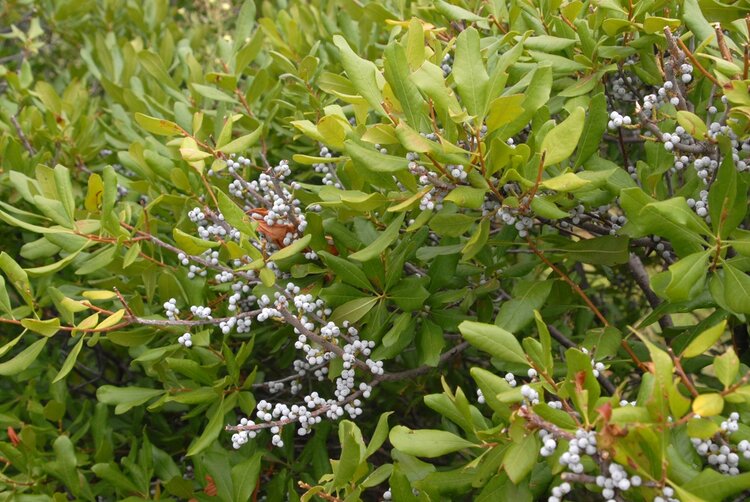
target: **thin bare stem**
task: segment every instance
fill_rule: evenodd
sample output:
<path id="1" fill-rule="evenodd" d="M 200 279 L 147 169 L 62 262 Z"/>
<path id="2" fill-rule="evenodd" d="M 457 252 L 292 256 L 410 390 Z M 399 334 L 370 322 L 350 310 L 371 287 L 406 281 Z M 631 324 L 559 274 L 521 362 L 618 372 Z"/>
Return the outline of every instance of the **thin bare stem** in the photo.
<path id="1" fill-rule="evenodd" d="M 24 133 L 15 115 L 11 115 L 10 120 L 14 127 L 24 147 L 27 151 L 32 156 L 36 155 L 36 151 L 33 147 Z"/>

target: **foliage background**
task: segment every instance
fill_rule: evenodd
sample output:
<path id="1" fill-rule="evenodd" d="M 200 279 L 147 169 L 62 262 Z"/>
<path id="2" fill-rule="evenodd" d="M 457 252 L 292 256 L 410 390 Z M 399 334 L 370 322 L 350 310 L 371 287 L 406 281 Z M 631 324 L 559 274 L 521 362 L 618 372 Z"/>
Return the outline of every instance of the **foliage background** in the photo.
<path id="1" fill-rule="evenodd" d="M 742 497 L 750 487 L 750 474 L 721 475 L 694 451 L 690 437 L 736 445 L 750 434 L 744 423 L 732 438 L 721 425 L 733 411 L 747 417 L 749 278 L 745 157 L 749 116 L 746 4 L 713 0 L 563 1 L 306 1 L 222 2 L 7 0 L 0 7 L 0 239 L 0 309 L 4 321 L 0 349 L 0 496 L 4 500 L 213 500 L 382 499 L 387 489 L 395 500 L 531 500 L 545 498 L 566 476 L 557 460 L 541 457 L 537 428 L 596 430 L 602 453 L 585 467 L 591 476 L 614 459 L 648 481 L 641 489 L 617 494 L 623 499 L 651 500 L 671 485 L 681 501 Z M 321 258 L 308 261 L 300 247 L 259 280 L 259 288 L 292 280 L 328 303 L 336 320 L 351 319 L 393 376 L 379 381 L 356 424 L 323 420 L 309 437 L 295 438 L 293 427 L 284 428 L 284 447 L 271 449 L 265 432 L 236 451 L 224 426 L 254 414 L 256 401 L 272 396 L 264 382 L 291 374 L 294 332 L 282 323 L 257 324 L 244 335 L 196 327 L 190 351 L 175 341 L 185 330 L 165 319 L 163 303 L 174 297 L 184 312 L 192 305 L 220 306 L 228 289 L 203 278 L 189 279 L 170 243 L 195 256 L 206 250 L 187 214 L 227 189 L 228 179 L 208 176 L 231 151 L 252 158 L 251 179 L 266 165 L 290 159 L 298 197 L 307 210 L 309 247 Z M 426 185 L 407 170 L 406 152 L 418 152 L 444 205 L 436 211 L 419 209 Z M 719 164 L 710 174 L 709 221 L 687 205 L 704 187 L 694 162 L 705 153 Z M 511 372 L 548 398 L 566 402 L 565 412 L 529 402 L 502 377 Z M 674 80 L 682 98 L 650 115 L 640 107 L 668 79 Z M 335 154 L 336 174 L 346 191 L 323 187 L 323 176 L 314 170 L 323 144 Z M 602 492 L 591 479 L 580 479 L 572 496 L 582 501 Z M 522 229 L 492 216 L 501 207 L 532 222 Z M 661 133 L 672 134 L 682 126 L 684 145 L 666 150 Z M 695 65 L 694 81 L 679 83 L 674 75 L 685 62 Z M 608 128 L 612 110 L 632 118 L 632 127 Z M 692 167 L 676 171 L 674 152 L 688 153 Z M 440 171 L 444 165 L 466 165 L 467 178 Z M 694 61 L 679 55 L 673 32 L 680 37 Z M 325 384 L 304 380 L 307 393 Z"/>

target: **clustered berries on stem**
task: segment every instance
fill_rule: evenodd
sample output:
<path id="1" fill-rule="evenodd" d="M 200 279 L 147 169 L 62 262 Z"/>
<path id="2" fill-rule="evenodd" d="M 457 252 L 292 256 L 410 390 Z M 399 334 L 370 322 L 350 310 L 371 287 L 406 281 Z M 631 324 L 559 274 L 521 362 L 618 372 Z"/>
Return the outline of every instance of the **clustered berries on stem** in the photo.
<path id="1" fill-rule="evenodd" d="M 281 448 L 284 444 L 280 434 L 285 425 L 296 423 L 297 435 L 307 435 L 313 426 L 325 418 L 336 420 L 346 415 L 354 419 L 362 413 L 362 400 L 370 397 L 373 385 L 367 380 L 384 375 L 383 363 L 370 357 L 375 342 L 360 339 L 358 330 L 345 321 L 338 324 L 330 319 L 331 311 L 320 298 L 316 298 L 291 282 L 270 294 L 253 294 L 259 282 L 255 271 L 244 266 L 258 260 L 250 255 L 224 260 L 218 250 L 207 249 L 199 258 L 180 251 L 177 257 L 181 265 L 189 267 L 188 278 L 206 277 L 209 269 L 216 271 L 213 280 L 216 286 L 230 282 L 231 294 L 224 296 L 228 317 L 215 318 L 215 313 L 223 307 L 195 305 L 189 307 L 191 318 L 217 324 L 223 335 L 248 333 L 252 324 L 273 321 L 291 325 L 297 338 L 293 346 L 303 354 L 293 362 L 294 375 L 254 385 L 273 394 L 282 393 L 288 382 L 292 395 L 298 394 L 302 388 L 302 380 L 309 374 L 318 382 L 326 381 L 329 371 L 328 363 L 337 358 L 342 359 L 342 369 L 333 384 L 333 397 L 323 397 L 323 390 L 312 392 L 302 397 L 298 404 L 272 403 L 263 399 L 257 404 L 256 419 L 242 418 L 238 425 L 227 427 L 235 432 L 232 437 L 233 447 L 238 448 L 256 436 L 261 429 L 269 429 L 272 435 L 271 443 Z M 294 197 L 292 191 L 297 185 L 285 186 L 285 180 L 291 173 L 288 162 L 284 161 L 261 172 L 256 180 L 246 181 L 241 174 L 242 169 L 250 167 L 251 161 L 244 157 L 227 160 L 227 171 L 233 178 L 229 185 L 230 194 L 241 201 L 243 209 L 256 220 L 259 232 L 264 238 L 252 243 L 261 255 L 268 255 L 290 244 L 302 235 L 307 225 L 299 200 Z M 195 224 L 198 237 L 205 241 L 241 240 L 241 232 L 228 223 L 220 211 L 206 207 L 197 207 L 188 212 L 188 218 Z M 332 164 L 319 164 L 317 171 L 324 175 L 324 182 L 336 186 L 338 182 Z M 179 311 L 174 298 L 163 304 L 169 320 L 178 320 Z M 289 276 L 270 263 L 264 265 L 272 271 L 277 280 L 289 280 Z M 178 338 L 178 343 L 187 348 L 192 347 L 192 335 L 187 331 Z M 330 159 L 333 155 L 324 147 L 320 154 Z M 307 258 L 318 258 L 314 254 L 306 253 Z M 211 171 L 216 177 L 222 173 Z"/>

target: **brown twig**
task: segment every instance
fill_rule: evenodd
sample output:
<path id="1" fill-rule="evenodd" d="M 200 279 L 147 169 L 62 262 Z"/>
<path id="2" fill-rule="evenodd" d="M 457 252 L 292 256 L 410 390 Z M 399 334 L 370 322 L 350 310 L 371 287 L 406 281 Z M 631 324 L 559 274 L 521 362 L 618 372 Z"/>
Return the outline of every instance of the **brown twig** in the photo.
<path id="1" fill-rule="evenodd" d="M 644 294 L 650 306 L 655 309 L 661 305 L 661 301 L 650 287 L 650 279 L 640 258 L 632 252 L 629 256 L 628 264 L 636 283 Z M 663 315 L 658 321 L 663 330 L 673 326 L 670 315 Z"/>
<path id="2" fill-rule="evenodd" d="M 343 502 L 343 500 L 339 498 L 322 491 L 315 493 L 315 495 L 327 501 L 332 502 Z M 314 488 L 314 487 L 307 483 L 302 481 L 298 481 L 298 486 L 303 489 L 310 490 Z"/>
<path id="3" fill-rule="evenodd" d="M 419 367 L 394 373 L 386 373 L 374 377 L 369 383 L 372 388 L 384 382 L 408 380 L 435 370 L 434 366 L 424 365 Z M 322 340 L 326 348 L 336 353 L 343 352 L 341 348 L 324 340 L 318 335 L 307 330 L 297 318 L 287 311 L 281 310 L 282 315 L 287 322 L 292 325 L 309 338 L 314 341 Z M 288 425 L 298 420 L 286 418 L 278 420 L 251 425 L 226 425 L 225 430 L 230 431 L 257 430 Z M 438 364 L 443 364 L 464 350 L 469 346 L 468 342 L 462 342 L 441 355 Z M 354 401 L 362 396 L 363 390 L 358 390 L 347 396 L 343 402 L 334 403 L 339 406 Z M 330 409 L 330 405 L 324 405 L 311 412 L 312 417 L 323 415 Z M 366 364 L 355 358 L 355 364 L 359 367 L 363 366 L 366 371 L 370 371 Z M 334 346 L 329 349 L 329 344 Z"/>
<path id="4" fill-rule="evenodd" d="M 717 87 L 723 88 L 723 87 L 714 76 L 709 73 L 700 63 L 697 59 L 689 50 L 684 43 L 680 38 L 676 38 L 676 40 L 679 45 L 696 68 Z"/>
<path id="5" fill-rule="evenodd" d="M 550 268 L 568 284 L 576 292 L 605 327 L 610 327 L 611 325 L 607 319 L 586 294 L 568 275 L 553 263 L 544 255 L 542 251 L 537 248 L 534 242 L 527 238 L 530 249 Z M 648 369 L 640 360 L 627 342 L 627 340 L 623 338 L 621 345 L 632 359 L 644 372 Z"/>
<path id="6" fill-rule="evenodd" d="M 675 355 L 671 347 L 667 349 L 673 361 L 675 368 L 675 370 L 691 394 L 693 398 L 697 397 L 699 394 L 692 381 L 688 375 L 685 372 L 681 364 L 680 358 Z"/>
<path id="7" fill-rule="evenodd" d="M 30 143 L 28 139 L 25 135 L 15 115 L 11 115 L 10 120 L 14 127 L 22 143 L 29 154 L 33 156 L 36 155 L 36 151 Z"/>
<path id="8" fill-rule="evenodd" d="M 727 45 L 720 23 L 716 22 L 713 26 L 715 31 L 720 52 L 723 58 L 724 59 L 729 62 L 733 62 L 733 57 L 732 59 L 731 53 Z"/>
<path id="9" fill-rule="evenodd" d="M 499 21 L 494 15 L 490 15 L 488 19 L 499 28 L 502 33 L 506 34 L 508 33 L 508 29 L 502 24 Z"/>
<path id="10" fill-rule="evenodd" d="M 113 289 L 116 295 L 121 303 L 125 309 L 127 313 L 129 318 L 137 318 L 137 317 L 133 312 L 121 293 L 119 292 L 118 288 L 114 287 Z"/>
<path id="11" fill-rule="evenodd" d="M 526 198 L 522 203 L 520 207 L 521 212 L 526 212 L 530 205 L 537 192 L 542 181 L 544 170 L 544 164 L 546 156 L 546 150 L 541 153 L 541 157 L 539 162 L 537 176 L 534 184 Z"/>

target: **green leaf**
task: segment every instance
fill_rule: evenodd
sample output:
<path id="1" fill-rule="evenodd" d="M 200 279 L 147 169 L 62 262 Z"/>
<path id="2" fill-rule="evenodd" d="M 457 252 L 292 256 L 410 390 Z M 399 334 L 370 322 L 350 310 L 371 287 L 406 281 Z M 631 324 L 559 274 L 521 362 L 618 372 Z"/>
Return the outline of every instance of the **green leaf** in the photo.
<path id="1" fill-rule="evenodd" d="M 453 20 L 464 20 L 473 22 L 486 20 L 484 18 L 466 9 L 456 5 L 454 5 L 443 0 L 437 0 L 435 3 L 436 10 L 447 18 Z"/>
<path id="2" fill-rule="evenodd" d="M 578 154 L 575 163 L 575 167 L 579 167 L 594 154 L 598 151 L 603 137 L 607 127 L 608 118 L 606 98 L 603 93 L 599 93 L 591 99 L 588 109 L 588 112 L 579 144 Z"/>
<path id="3" fill-rule="evenodd" d="M 692 494 L 705 500 L 710 501 L 727 500 L 728 498 L 750 489 L 750 473 L 745 472 L 734 476 L 727 476 L 708 467 L 699 474 L 683 485 L 682 488 Z M 684 498 L 678 491 L 679 500 L 684 500 Z"/>
<path id="4" fill-rule="evenodd" d="M 256 223 L 226 194 L 222 190 L 215 189 L 215 193 L 217 197 L 219 209 L 226 222 L 238 229 L 242 233 L 251 238 L 256 239 L 257 235 L 255 231 Z"/>
<path id="5" fill-rule="evenodd" d="M 668 18 L 652 16 L 647 16 L 643 22 L 644 31 L 649 34 L 659 33 L 663 33 L 665 27 L 669 27 L 673 30 L 679 28 L 681 23 L 680 20 Z"/>
<path id="6" fill-rule="evenodd" d="M 368 488 L 379 485 L 387 479 L 392 474 L 393 468 L 393 464 L 382 464 L 373 471 L 362 481 L 360 485 L 364 488 Z"/>
<path id="7" fill-rule="evenodd" d="M 693 113 L 686 110 L 679 110 L 676 115 L 678 124 L 683 127 L 690 135 L 699 140 L 704 139 L 707 133 L 707 126 L 703 120 Z"/>
<path id="8" fill-rule="evenodd" d="M 334 310 L 331 316 L 330 320 L 338 324 L 344 321 L 349 321 L 351 324 L 356 322 L 369 312 L 378 300 L 378 297 L 365 297 L 353 300 L 352 300 L 341 305 Z"/>
<path id="9" fill-rule="evenodd" d="M 334 471 L 333 488 L 341 488 L 350 483 L 357 481 L 355 477 L 355 473 L 364 457 L 365 447 L 360 429 L 352 422 L 348 420 L 343 420 L 339 425 L 338 435 L 342 450 L 340 458 Z"/>
<path id="10" fill-rule="evenodd" d="M 393 412 L 389 411 L 381 414 L 378 421 L 369 443 L 368 444 L 365 453 L 365 458 L 367 458 L 374 454 L 382 445 L 387 438 L 389 433 L 388 418 Z"/>
<path id="11" fill-rule="evenodd" d="M 78 250 L 51 264 L 38 267 L 24 269 L 30 277 L 40 277 L 58 272 L 74 260 L 88 244 L 88 241 L 84 246 Z"/>
<path id="12" fill-rule="evenodd" d="M 585 115 L 585 110 L 578 106 L 564 121 L 557 125 L 544 137 L 541 147 L 541 151 L 546 153 L 544 163 L 545 167 L 562 162 L 571 156 L 577 145 L 580 137 L 583 131 Z"/>
<path id="13" fill-rule="evenodd" d="M 456 97 L 451 88 L 447 87 L 444 80 L 442 69 L 428 61 L 425 61 L 420 68 L 413 73 L 409 77 L 412 81 L 420 90 L 424 94 L 432 100 L 436 109 L 440 114 L 456 121 L 464 119 L 466 114 Z"/>
<path id="14" fill-rule="evenodd" d="M 472 227 L 478 218 L 464 214 L 452 213 L 454 214 L 440 212 L 432 217 L 430 221 L 430 228 L 436 233 L 441 236 L 458 237 L 462 235 Z"/>
<path id="15" fill-rule="evenodd" d="M 220 247 L 220 243 L 213 241 L 204 240 L 189 234 L 183 231 L 178 228 L 174 228 L 172 232 L 174 240 L 178 247 L 187 254 L 192 255 L 199 255 L 208 249 Z"/>
<path id="16" fill-rule="evenodd" d="M 62 204 L 68 217 L 72 222 L 75 218 L 75 202 L 72 183 L 71 182 L 69 170 L 63 166 L 58 164 L 54 169 L 54 178 L 56 183 L 57 193 L 58 197 Z"/>
<path id="17" fill-rule="evenodd" d="M 190 86 L 196 93 L 206 98 L 220 102 L 235 103 L 237 102 L 235 98 L 213 87 L 205 85 L 195 83 L 191 83 Z"/>
<path id="18" fill-rule="evenodd" d="M 312 238 L 312 235 L 308 234 L 290 244 L 290 245 L 283 248 L 275 252 L 270 256 L 268 257 L 267 261 L 277 261 L 297 255 L 308 246 Z"/>
<path id="19" fill-rule="evenodd" d="M 371 61 L 360 58 L 350 47 L 346 40 L 341 35 L 333 35 L 333 44 L 339 49 L 341 57 L 341 63 L 349 79 L 352 83 L 357 91 L 368 103 L 375 111 L 384 116 L 386 115 L 382 107 L 381 103 L 383 99 L 378 82 L 379 73 L 377 67 Z"/>
<path id="20" fill-rule="evenodd" d="M 710 188 L 708 198 L 708 209 L 712 227 L 715 233 L 723 238 L 733 232 L 744 219 L 748 208 L 748 187 L 744 177 L 739 176 L 732 155 L 725 155 L 723 161 L 719 167 L 717 176 Z"/>
<path id="21" fill-rule="evenodd" d="M 427 105 L 416 86 L 409 78 L 409 67 L 405 50 L 400 44 L 393 42 L 386 47 L 384 66 L 385 76 L 401 106 L 407 123 L 416 130 L 421 130 L 428 123 Z M 424 53 L 424 43 L 418 49 Z"/>
<path id="22" fill-rule="evenodd" d="M 727 322 L 726 319 L 718 324 L 707 329 L 702 332 L 689 343 L 681 353 L 681 357 L 686 358 L 692 358 L 703 354 L 716 343 L 725 331 Z"/>
<path id="23" fill-rule="evenodd" d="M 460 96 L 470 115 L 479 117 L 479 123 L 484 115 L 487 101 L 489 76 L 483 64 L 480 48 L 480 37 L 478 32 L 475 28 L 471 27 L 462 31 L 456 39 L 455 59 L 452 70 L 452 74 Z"/>
<path id="24" fill-rule="evenodd" d="M 368 290 L 375 291 L 364 272 L 356 265 L 343 258 L 324 251 L 318 253 L 323 260 L 326 266 L 330 268 L 336 275 L 340 279 L 344 282 L 356 287 Z"/>
<path id="25" fill-rule="evenodd" d="M 226 154 L 246 152 L 248 149 L 256 144 L 260 138 L 264 127 L 260 126 L 251 133 L 241 136 L 217 149 Z"/>
<path id="26" fill-rule="evenodd" d="M 84 340 L 85 336 L 81 336 L 81 337 L 74 347 L 68 354 L 61 368 L 55 377 L 52 381 L 53 384 L 65 378 L 67 375 L 73 368 L 76 362 L 79 353 L 83 345 Z"/>
<path id="27" fill-rule="evenodd" d="M 710 419 L 704 418 L 692 418 L 687 425 L 687 432 L 690 437 L 694 437 L 702 439 L 707 439 L 713 436 L 720 431 L 719 425 Z"/>
<path id="28" fill-rule="evenodd" d="M 403 426 L 396 426 L 391 431 L 389 435 L 389 440 L 394 447 L 403 452 L 417 457 L 430 458 L 434 458 L 467 448 L 478 446 L 452 433 L 446 431 L 429 429 L 413 430 Z"/>
<path id="29" fill-rule="evenodd" d="M 12 307 L 6 286 L 4 277 L 0 275 L 0 311 L 4 312 L 7 315 L 12 316 Z"/>
<path id="30" fill-rule="evenodd" d="M 510 123 L 502 127 L 500 134 L 502 138 L 507 138 L 516 134 L 528 125 L 536 112 L 549 101 L 553 78 L 552 77 L 552 67 L 549 65 L 539 65 L 534 69 L 533 73 L 529 73 L 515 86 L 504 92 L 507 95 L 520 93 L 525 86 L 523 106 L 524 112 L 518 116 Z M 521 47 L 520 43 L 515 47 Z"/>
<path id="31" fill-rule="evenodd" d="M 724 299 L 728 307 L 735 313 L 750 314 L 750 278 L 744 272 L 725 262 L 723 267 L 724 273 Z"/>
<path id="32" fill-rule="evenodd" d="M 463 321 L 459 326 L 459 330 L 463 336 L 469 343 L 499 360 L 527 365 L 527 361 L 520 343 L 511 333 L 495 325 L 482 323 L 471 321 Z"/>
<path id="33" fill-rule="evenodd" d="M 603 236 L 590 239 L 582 239 L 576 242 L 572 242 L 561 247 L 564 250 L 566 258 L 585 263 L 605 265 L 613 265 L 627 263 L 629 256 L 629 241 L 626 237 L 612 236 Z"/>
<path id="34" fill-rule="evenodd" d="M 262 457 L 262 453 L 258 452 L 251 457 L 237 464 L 231 468 L 231 475 L 233 490 L 232 500 L 240 501 L 241 500 L 251 500 L 254 491 L 259 478 Z"/>
<path id="35" fill-rule="evenodd" d="M 402 311 L 409 312 L 420 309 L 423 305 L 425 301 L 429 296 L 429 292 L 424 288 L 422 279 L 415 277 L 409 277 L 402 280 L 388 292 L 388 296 Z"/>
<path id="36" fill-rule="evenodd" d="M 454 202 L 457 206 L 472 209 L 477 209 L 482 208 L 487 190 L 483 188 L 477 188 L 465 186 L 458 186 L 445 196 L 444 200 L 447 201 Z"/>
<path id="37" fill-rule="evenodd" d="M 532 200 L 530 206 L 534 213 L 542 217 L 555 220 L 570 217 L 569 213 L 560 209 L 557 205 L 548 198 L 543 196 L 537 195 Z"/>
<path id="38" fill-rule="evenodd" d="M 0 268 L 5 274 L 14 287 L 29 306 L 33 305 L 33 291 L 26 272 L 24 271 L 12 257 L 5 252 L 0 252 Z"/>
<path id="39" fill-rule="evenodd" d="M 128 387 L 118 387 L 110 385 L 105 385 L 98 388 L 96 394 L 98 400 L 105 404 L 112 405 L 116 405 L 115 414 L 121 414 L 126 412 L 133 407 L 143 404 L 155 397 L 163 395 L 165 391 L 161 389 L 155 389 L 132 386 Z"/>
<path id="40" fill-rule="evenodd" d="M 126 476 L 122 472 L 118 466 L 115 463 L 112 462 L 108 463 L 99 463 L 92 466 L 91 469 L 98 477 L 110 483 L 114 486 L 126 493 L 139 493 L 138 487 Z"/>
<path id="41" fill-rule="evenodd" d="M 45 337 L 38 340 L 29 346 L 10 360 L 2 363 L 0 363 L 0 375 L 5 376 L 9 376 L 16 375 L 28 368 L 36 359 L 39 354 L 43 349 L 49 339 Z"/>
<path id="42" fill-rule="evenodd" d="M 183 135 L 184 133 L 183 129 L 173 122 L 164 119 L 160 119 L 137 112 L 135 115 L 135 119 L 138 124 L 147 131 L 157 135 L 171 136 L 178 135 Z"/>
<path id="43" fill-rule="evenodd" d="M 525 98 L 524 94 L 515 94 L 507 96 L 502 96 L 495 99 L 489 104 L 489 113 L 486 120 L 486 124 L 488 129 L 488 133 L 493 131 L 513 121 L 517 116 L 523 112 L 522 104 Z"/>
<path id="44" fill-rule="evenodd" d="M 714 369 L 717 377 L 726 389 L 732 384 L 733 384 L 739 372 L 740 361 L 732 346 L 729 346 L 723 355 L 721 355 L 714 358 Z"/>
<path id="45" fill-rule="evenodd" d="M 88 259 L 80 266 L 76 269 L 75 274 L 78 275 L 85 275 L 99 271 L 111 264 L 114 259 L 117 252 L 117 247 L 113 246 L 102 248 L 102 249 L 90 255 Z"/>
<path id="46" fill-rule="evenodd" d="M 359 167 L 368 171 L 393 173 L 399 171 L 406 170 L 408 166 L 408 162 L 405 157 L 398 157 L 378 152 L 373 149 L 363 147 L 351 140 L 346 140 L 344 143 L 345 152 L 349 155 L 354 163 Z"/>
<path id="47" fill-rule="evenodd" d="M 687 300 L 693 297 L 693 292 L 701 290 L 706 278 L 707 266 L 710 255 L 709 251 L 702 252 L 691 254 L 672 264 L 666 274 L 669 274 L 669 280 L 664 287 L 657 287 L 657 281 L 654 282 L 654 291 L 667 298 L 671 301 L 682 301 Z"/>
<path id="48" fill-rule="evenodd" d="M 540 343 L 542 348 L 543 367 L 549 374 L 553 374 L 554 361 L 552 351 L 552 345 L 550 332 L 539 311 L 538 310 L 534 310 L 535 323 L 539 334 Z"/>
<path id="49" fill-rule="evenodd" d="M 193 456 L 203 451 L 216 441 L 224 426 L 224 417 L 227 411 L 233 407 L 236 401 L 237 394 L 231 394 L 229 398 L 222 397 L 220 402 L 211 408 L 213 411 L 210 416 L 209 421 L 203 430 L 202 434 L 191 443 L 186 454 L 188 456 Z"/>
<path id="50" fill-rule="evenodd" d="M 724 405 L 724 401 L 721 395 L 717 393 L 710 393 L 708 394 L 702 394 L 696 397 L 693 401 L 692 408 L 693 412 L 703 417 L 708 417 L 720 414 Z"/>
<path id="51" fill-rule="evenodd" d="M 405 213 L 400 213 L 376 239 L 366 247 L 350 255 L 349 258 L 363 262 L 370 260 L 377 257 L 395 241 L 398 237 L 400 229 L 405 217 Z"/>
<path id="52" fill-rule="evenodd" d="M 50 337 L 56 334 L 59 330 L 60 326 L 60 322 L 59 318 L 55 318 L 46 320 L 30 319 L 21 319 L 21 325 L 26 328 L 32 331 L 44 335 L 42 336 Z"/>
<path id="53" fill-rule="evenodd" d="M 541 64 L 550 64 L 553 69 L 557 72 L 562 73 L 583 72 L 589 69 L 586 65 L 582 64 L 577 61 L 562 56 L 536 51 L 528 51 L 528 54 L 536 61 Z"/>
<path id="54" fill-rule="evenodd" d="M 512 292 L 511 299 L 503 303 L 500 307 L 495 323 L 498 326 L 512 333 L 518 332 L 526 327 L 534 318 L 534 310 L 540 310 L 544 305 L 546 300 L 550 293 L 553 282 L 549 280 L 542 281 L 521 281 L 517 283 Z"/>
<path id="55" fill-rule="evenodd" d="M 481 220 L 478 230 L 471 237 L 461 251 L 463 260 L 468 261 L 478 254 L 485 246 L 489 238 L 490 223 L 489 219 L 486 218 Z"/>
<path id="56" fill-rule="evenodd" d="M 536 462 L 539 449 L 538 441 L 535 435 L 529 434 L 520 441 L 512 444 L 508 450 L 504 457 L 503 467 L 511 481 L 515 484 L 519 484 L 532 470 Z"/>
<path id="57" fill-rule="evenodd" d="M 539 185 L 543 188 L 560 192 L 569 192 L 578 190 L 591 184 L 591 181 L 586 179 L 571 172 L 568 172 L 545 180 Z"/>

